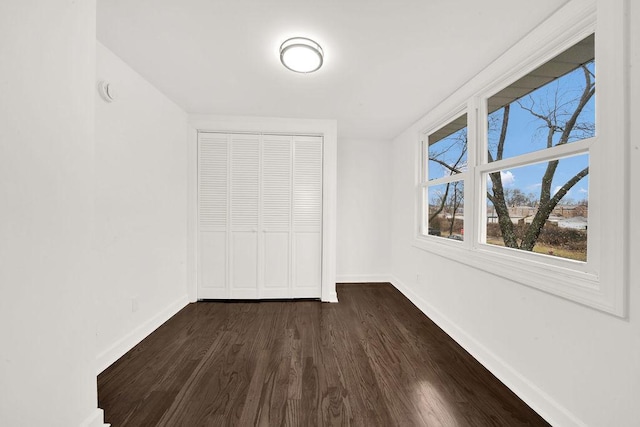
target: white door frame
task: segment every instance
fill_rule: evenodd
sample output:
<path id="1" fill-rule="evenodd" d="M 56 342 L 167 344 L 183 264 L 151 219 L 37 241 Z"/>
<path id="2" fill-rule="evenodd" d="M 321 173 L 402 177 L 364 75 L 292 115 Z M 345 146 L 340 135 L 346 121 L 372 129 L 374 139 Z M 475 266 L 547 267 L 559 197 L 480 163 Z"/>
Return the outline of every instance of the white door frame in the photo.
<path id="1" fill-rule="evenodd" d="M 200 115 L 189 115 L 187 146 L 188 161 L 187 170 L 188 188 L 187 203 L 188 225 L 187 248 L 187 283 L 189 299 L 192 303 L 197 301 L 197 278 L 198 241 L 197 186 L 197 139 L 198 131 L 268 133 L 306 135 L 319 135 L 323 137 L 323 190 L 322 215 L 323 219 L 322 230 L 322 278 L 321 301 L 326 302 L 337 302 L 336 284 L 336 220 L 337 190 L 337 122 L 332 120 L 294 119 L 230 116 Z"/>

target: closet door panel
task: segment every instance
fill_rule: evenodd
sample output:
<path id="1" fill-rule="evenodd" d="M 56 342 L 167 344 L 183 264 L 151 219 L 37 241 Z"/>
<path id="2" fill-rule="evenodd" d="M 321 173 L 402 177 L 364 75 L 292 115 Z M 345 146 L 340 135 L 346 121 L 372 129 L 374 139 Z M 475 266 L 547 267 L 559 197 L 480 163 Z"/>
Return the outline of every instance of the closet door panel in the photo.
<path id="1" fill-rule="evenodd" d="M 290 270 L 290 233 L 286 232 L 264 232 L 264 275 L 263 277 L 265 289 L 280 289 L 288 295 Z"/>
<path id="2" fill-rule="evenodd" d="M 264 136 L 262 148 L 262 173 L 261 177 L 262 189 L 262 225 L 265 230 L 278 229 L 288 231 L 291 225 L 291 219 L 292 151 L 292 137 L 280 136 Z"/>
<path id="3" fill-rule="evenodd" d="M 228 223 L 228 173 L 229 161 L 228 136 L 217 134 L 200 134 L 198 140 L 198 228 L 199 232 L 198 245 L 198 298 L 228 298 L 228 247 L 227 243 L 228 237 L 227 229 Z"/>
<path id="4" fill-rule="evenodd" d="M 322 224 L 322 138 L 318 137 L 295 137 L 294 142 L 294 156 L 293 205 L 294 227 L 317 227 L 319 232 Z"/>
<path id="5" fill-rule="evenodd" d="M 228 177 L 228 139 L 227 135 L 206 134 L 199 136 L 198 159 L 198 209 L 199 227 L 200 231 L 209 230 L 225 231 L 228 225 L 227 221 L 228 187 L 229 182 Z"/>
<path id="6" fill-rule="evenodd" d="M 223 290 L 226 288 L 227 278 L 226 270 L 227 260 L 227 232 L 204 231 L 200 235 L 200 250 L 201 258 L 199 279 L 201 288 Z M 221 292 L 220 296 L 224 295 Z"/>
<path id="7" fill-rule="evenodd" d="M 291 269 L 290 259 L 291 255 L 291 214 L 292 148 L 292 136 L 265 135 L 263 139 L 262 148 L 262 173 L 261 177 L 262 191 L 261 217 L 262 221 L 263 237 L 262 253 L 263 257 L 262 270 L 262 282 L 263 286 L 262 297 L 269 298 L 286 298 L 291 297 L 290 283 Z"/>
<path id="8" fill-rule="evenodd" d="M 295 236 L 294 269 L 294 280 L 293 297 L 303 298 L 319 297 L 318 293 L 321 287 L 321 262 L 322 250 L 321 233 L 313 231 L 311 232 L 297 232 Z"/>
<path id="9" fill-rule="evenodd" d="M 232 230 L 257 231 L 258 223 L 259 207 L 259 137 L 251 135 L 233 135 L 231 139 L 230 204 L 230 218 Z"/>
<path id="10" fill-rule="evenodd" d="M 294 137 L 294 173 L 292 190 L 293 198 L 293 243 L 294 247 L 293 260 L 293 297 L 319 297 L 321 290 L 322 240 L 322 137 Z"/>
<path id="11" fill-rule="evenodd" d="M 257 234 L 254 232 L 232 232 L 230 262 L 231 260 L 231 298 L 256 298 L 258 294 L 257 269 Z"/>
<path id="12" fill-rule="evenodd" d="M 230 298 L 258 298 L 258 280 L 257 276 L 258 260 L 257 254 L 258 242 L 259 210 L 260 185 L 259 180 L 259 135 L 232 135 L 230 143 L 231 156 L 230 187 L 230 247 Z"/>

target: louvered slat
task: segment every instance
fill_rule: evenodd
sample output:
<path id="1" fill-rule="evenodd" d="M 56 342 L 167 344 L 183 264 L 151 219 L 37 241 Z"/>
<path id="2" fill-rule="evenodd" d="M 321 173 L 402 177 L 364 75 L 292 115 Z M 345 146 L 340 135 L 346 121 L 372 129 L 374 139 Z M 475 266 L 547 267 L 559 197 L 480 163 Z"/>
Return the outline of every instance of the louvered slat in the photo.
<path id="1" fill-rule="evenodd" d="M 318 137 L 296 137 L 294 140 L 294 181 L 293 185 L 294 221 L 294 225 L 298 227 L 320 227 L 322 220 L 322 139 Z"/>
<path id="2" fill-rule="evenodd" d="M 258 136 L 249 135 L 247 136 L 233 136 L 231 143 L 231 217 L 232 227 L 237 228 L 256 228 L 258 224 L 259 178 L 259 140 Z"/>
<path id="3" fill-rule="evenodd" d="M 201 136 L 199 138 L 198 182 L 199 190 L 199 222 L 201 227 L 227 227 L 227 198 L 228 192 L 227 183 L 227 156 L 228 144 L 227 137 L 223 135 Z"/>
<path id="4" fill-rule="evenodd" d="M 263 142 L 262 185 L 263 190 L 262 201 L 262 215 L 263 227 L 268 228 L 290 228 L 291 198 L 291 159 L 292 137 L 271 137 L 265 137 Z"/>

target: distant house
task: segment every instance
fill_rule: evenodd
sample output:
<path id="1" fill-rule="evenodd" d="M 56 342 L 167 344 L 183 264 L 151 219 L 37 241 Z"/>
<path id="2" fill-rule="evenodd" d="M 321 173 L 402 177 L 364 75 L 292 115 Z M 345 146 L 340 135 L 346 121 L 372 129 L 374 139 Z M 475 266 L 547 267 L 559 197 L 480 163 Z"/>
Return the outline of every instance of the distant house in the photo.
<path id="1" fill-rule="evenodd" d="M 521 223 L 523 221 L 526 223 L 530 223 L 532 218 L 535 214 L 537 210 L 537 207 L 523 206 L 509 206 L 508 209 L 509 216 L 512 222 L 515 224 Z M 497 214 L 492 206 L 491 208 L 487 209 L 487 223 L 498 223 L 499 221 Z"/>
<path id="2" fill-rule="evenodd" d="M 518 217 L 523 218 L 535 215 L 537 211 L 538 207 L 524 206 L 509 206 L 508 209 L 510 217 L 513 218 Z"/>
<path id="3" fill-rule="evenodd" d="M 584 205 L 558 205 L 553 209 L 553 214 L 566 218 L 581 217 L 588 218 L 588 207 Z"/>

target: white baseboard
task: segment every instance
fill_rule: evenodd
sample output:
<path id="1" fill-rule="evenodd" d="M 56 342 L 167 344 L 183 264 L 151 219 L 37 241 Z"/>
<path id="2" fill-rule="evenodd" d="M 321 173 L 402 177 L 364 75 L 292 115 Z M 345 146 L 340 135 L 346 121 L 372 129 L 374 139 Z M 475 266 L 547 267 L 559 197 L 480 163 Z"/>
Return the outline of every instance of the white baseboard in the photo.
<path id="1" fill-rule="evenodd" d="M 336 292 L 331 292 L 327 297 L 323 297 L 321 300 L 322 302 L 331 303 L 338 303 L 338 299 L 337 294 Z"/>
<path id="2" fill-rule="evenodd" d="M 97 362 L 98 374 L 104 370 L 130 350 L 155 330 L 189 303 L 189 299 L 188 295 L 184 295 L 169 305 L 160 312 L 145 322 L 123 337 L 107 349 L 98 355 Z"/>
<path id="3" fill-rule="evenodd" d="M 96 408 L 91 415 L 86 418 L 80 425 L 82 427 L 109 427 L 111 424 L 104 424 L 104 413 L 102 409 Z"/>
<path id="4" fill-rule="evenodd" d="M 363 275 L 358 275 L 349 274 L 345 275 L 336 275 L 336 283 L 388 283 L 392 281 L 392 276 L 380 274 L 376 275 L 369 275 L 371 274 Z"/>
<path id="5" fill-rule="evenodd" d="M 587 425 L 558 403 L 528 379 L 523 376 L 510 365 L 499 357 L 477 340 L 467 333 L 449 318 L 423 299 L 418 296 L 398 279 L 392 276 L 391 283 L 426 315 L 486 368 L 519 397 L 553 426 L 568 426 L 583 427 Z"/>

